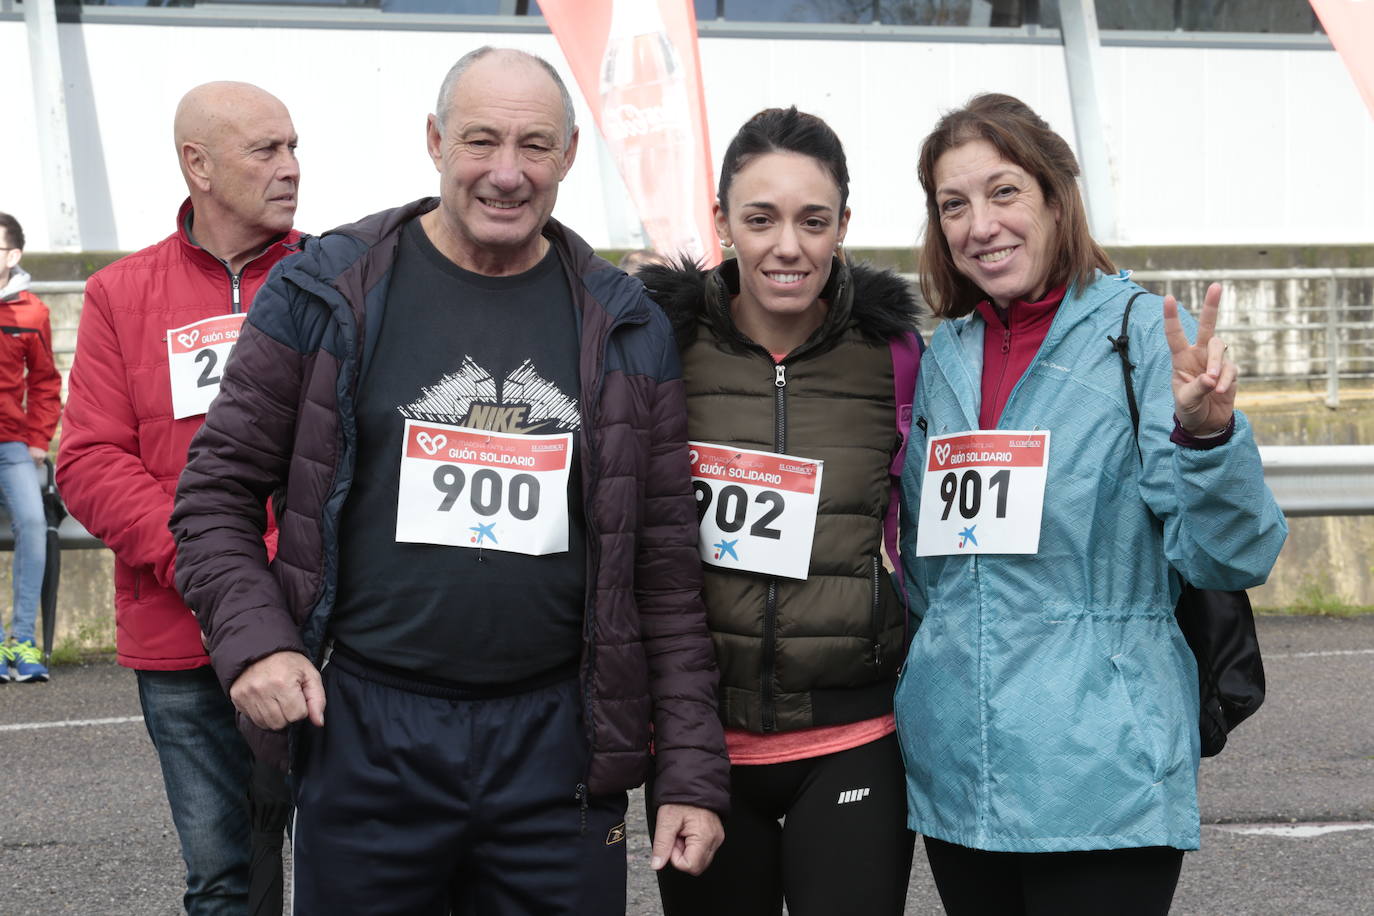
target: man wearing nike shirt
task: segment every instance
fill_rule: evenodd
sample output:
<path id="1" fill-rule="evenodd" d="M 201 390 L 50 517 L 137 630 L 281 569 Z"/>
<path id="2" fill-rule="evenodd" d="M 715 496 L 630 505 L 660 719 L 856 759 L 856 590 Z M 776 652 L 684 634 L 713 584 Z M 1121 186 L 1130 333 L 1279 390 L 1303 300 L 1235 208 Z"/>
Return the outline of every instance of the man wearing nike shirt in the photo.
<path id="1" fill-rule="evenodd" d="M 570 97 L 551 66 L 525 53 L 482 48 L 461 59 L 446 79 L 427 129 L 429 152 L 441 176 L 441 195 L 371 216 L 312 241 L 261 292 L 181 481 L 172 526 L 178 540 L 177 579 L 207 634 L 214 664 L 260 753 L 285 757 L 284 729 L 296 722 L 295 912 L 616 913 L 625 909 L 625 793 L 655 768 L 654 865 L 700 872 L 720 842 L 729 773 L 715 707 L 716 672 L 702 607 L 680 370 L 668 322 L 633 282 L 549 216 L 578 144 Z M 282 537 L 272 566 L 254 542 L 265 496 L 276 498 Z"/>

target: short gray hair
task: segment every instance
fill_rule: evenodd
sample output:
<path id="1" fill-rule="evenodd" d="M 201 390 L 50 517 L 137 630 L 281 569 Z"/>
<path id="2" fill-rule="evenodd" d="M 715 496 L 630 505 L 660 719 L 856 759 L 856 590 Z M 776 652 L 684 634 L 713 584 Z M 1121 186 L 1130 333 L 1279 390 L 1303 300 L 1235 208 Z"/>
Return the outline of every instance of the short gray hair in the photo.
<path id="1" fill-rule="evenodd" d="M 565 83 L 557 71 L 548 61 L 537 55 L 519 49 L 501 48 L 485 45 L 463 55 L 450 69 L 441 84 L 434 114 L 441 134 L 445 118 L 451 107 L 454 88 L 467 70 L 480 59 L 499 51 L 514 54 L 540 66 L 550 77 L 558 89 L 564 109 L 566 127 L 564 141 L 565 148 L 570 144 L 576 126 L 573 100 Z"/>

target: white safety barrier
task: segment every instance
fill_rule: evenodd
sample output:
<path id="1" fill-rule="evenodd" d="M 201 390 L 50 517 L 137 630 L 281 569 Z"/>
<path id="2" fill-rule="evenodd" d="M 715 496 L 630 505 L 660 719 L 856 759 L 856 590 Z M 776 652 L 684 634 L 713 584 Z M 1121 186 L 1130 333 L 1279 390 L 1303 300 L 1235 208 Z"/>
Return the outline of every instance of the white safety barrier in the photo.
<path id="1" fill-rule="evenodd" d="M 1374 445 L 1346 445 L 1342 446 L 1260 446 L 1266 481 L 1286 515 L 1291 517 L 1312 516 L 1363 515 L 1374 514 Z"/>

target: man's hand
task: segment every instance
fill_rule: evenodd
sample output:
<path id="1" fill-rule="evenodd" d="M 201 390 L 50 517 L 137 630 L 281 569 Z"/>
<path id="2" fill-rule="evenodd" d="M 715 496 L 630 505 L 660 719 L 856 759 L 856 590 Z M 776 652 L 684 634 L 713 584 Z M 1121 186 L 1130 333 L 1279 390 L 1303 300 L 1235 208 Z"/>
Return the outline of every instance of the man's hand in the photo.
<path id="1" fill-rule="evenodd" d="M 324 724 L 325 695 L 320 673 L 303 654 L 292 651 L 281 651 L 265 657 L 250 665 L 232 684 L 229 693 L 233 705 L 260 727 L 269 730 L 279 730 L 294 722 L 307 718 L 318 727 Z"/>
<path id="2" fill-rule="evenodd" d="M 37 466 L 42 466 L 48 455 L 47 450 L 33 446 L 28 446 L 28 451 L 32 459 Z"/>
<path id="3" fill-rule="evenodd" d="M 711 810 L 680 804 L 666 804 L 658 809 L 651 856 L 651 867 L 656 871 L 671 863 L 677 869 L 692 875 L 700 875 L 708 866 L 724 838 L 724 831 L 719 817 Z"/>

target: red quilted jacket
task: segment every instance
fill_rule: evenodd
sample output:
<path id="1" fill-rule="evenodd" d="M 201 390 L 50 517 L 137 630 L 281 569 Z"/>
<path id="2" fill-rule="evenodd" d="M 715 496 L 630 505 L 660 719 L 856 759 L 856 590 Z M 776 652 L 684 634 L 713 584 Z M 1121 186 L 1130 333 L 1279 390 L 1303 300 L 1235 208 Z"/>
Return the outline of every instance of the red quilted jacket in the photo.
<path id="1" fill-rule="evenodd" d="M 61 407 L 60 400 L 61 379 L 53 361 L 49 313 L 45 304 L 25 288 L 0 299 L 0 442 L 23 442 L 30 446 L 46 449 L 54 433 Z"/>
<path id="2" fill-rule="evenodd" d="M 178 213 L 178 230 L 158 244 L 125 257 L 92 275 L 87 284 L 59 451 L 57 481 L 70 513 L 114 551 L 118 661 L 128 667 L 147 670 L 182 670 L 209 664 L 197 622 L 173 586 L 175 547 L 168 525 L 176 484 L 203 416 L 173 419 L 165 332 L 201 319 L 247 309 L 272 266 L 296 249 L 300 235 L 293 230 L 245 267 L 236 282 L 222 262 L 192 242 L 184 229 L 191 207 L 188 199 Z"/>

